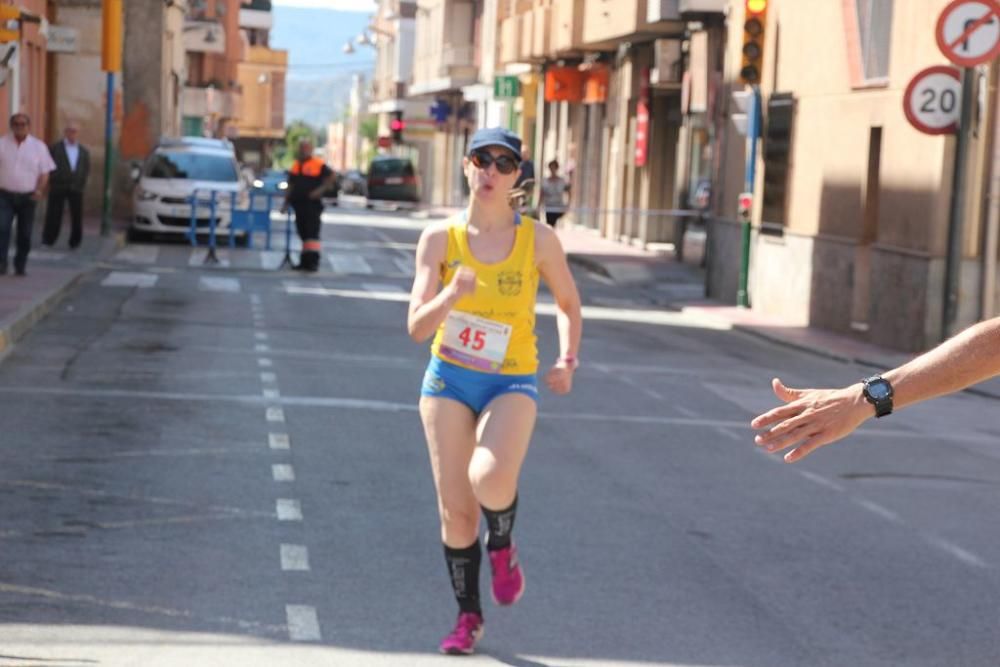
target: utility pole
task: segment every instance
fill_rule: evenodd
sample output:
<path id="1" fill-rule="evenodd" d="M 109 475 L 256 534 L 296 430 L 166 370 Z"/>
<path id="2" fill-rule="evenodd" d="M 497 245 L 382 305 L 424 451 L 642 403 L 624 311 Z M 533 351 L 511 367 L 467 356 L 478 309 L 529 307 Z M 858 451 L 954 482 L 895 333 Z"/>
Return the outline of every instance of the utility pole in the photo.
<path id="1" fill-rule="evenodd" d="M 101 226 L 101 236 L 109 236 L 111 229 L 112 181 L 114 155 L 113 128 L 115 73 L 121 70 L 122 60 L 123 28 L 122 0 L 103 0 L 102 63 L 102 68 L 106 73 L 105 157 L 104 174 L 104 196 Z"/>

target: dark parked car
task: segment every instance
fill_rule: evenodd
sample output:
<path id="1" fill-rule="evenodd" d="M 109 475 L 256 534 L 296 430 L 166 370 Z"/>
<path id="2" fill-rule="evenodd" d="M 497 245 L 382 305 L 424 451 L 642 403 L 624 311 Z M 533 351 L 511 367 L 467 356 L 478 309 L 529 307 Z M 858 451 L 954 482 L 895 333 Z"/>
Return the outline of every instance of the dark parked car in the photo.
<path id="1" fill-rule="evenodd" d="M 394 203 L 403 202 L 414 204 L 419 202 L 419 194 L 418 181 L 413 164 L 409 159 L 386 156 L 380 156 L 373 159 L 368 169 L 367 189 L 368 207 L 372 207 L 377 202 L 390 202 Z"/>
<path id="2" fill-rule="evenodd" d="M 367 191 L 367 178 L 365 174 L 359 170 L 354 169 L 343 172 L 340 176 L 340 189 L 343 194 L 356 195 L 364 196 Z"/>

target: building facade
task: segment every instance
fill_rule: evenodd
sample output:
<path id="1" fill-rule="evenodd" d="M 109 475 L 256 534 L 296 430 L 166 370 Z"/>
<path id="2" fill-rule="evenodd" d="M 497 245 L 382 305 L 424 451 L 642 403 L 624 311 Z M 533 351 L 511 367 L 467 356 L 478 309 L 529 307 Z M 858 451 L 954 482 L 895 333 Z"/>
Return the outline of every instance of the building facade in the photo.
<path id="1" fill-rule="evenodd" d="M 996 62 L 976 68 L 977 122 L 971 131 L 965 213 L 961 221 L 961 260 L 958 265 L 956 318 L 948 324 L 944 319 L 948 235 L 956 143 L 954 135 L 927 136 L 910 125 L 903 112 L 903 93 L 912 77 L 927 66 L 948 64 L 935 42 L 935 25 L 946 0 L 841 0 L 806 4 L 792 0 L 770 0 L 767 4 L 761 89 L 765 126 L 755 174 L 749 291 L 752 308 L 796 324 L 817 326 L 892 348 L 917 352 L 959 328 L 996 311 L 995 290 L 996 237 L 987 248 L 990 212 L 998 202 L 987 199 L 996 101 Z M 738 192 L 744 188 L 745 140 L 736 132 L 730 107 L 717 118 L 724 131 L 723 158 L 715 174 L 718 194 L 710 238 L 709 289 L 712 296 L 732 301 L 736 288 L 740 243 L 735 211 Z M 731 3 L 725 76 L 729 89 L 739 89 L 744 2 Z M 837 29 L 816 30 L 818 24 Z"/>
<path id="2" fill-rule="evenodd" d="M 240 33 L 244 42 L 243 58 L 237 65 L 237 87 L 241 96 L 241 107 L 232 133 L 240 161 L 258 170 L 270 167 L 275 147 L 284 142 L 286 80 L 288 65 L 288 51 L 269 48 L 270 32 L 273 26 L 271 2 L 254 1 L 241 3 L 239 13 Z"/>
<path id="3" fill-rule="evenodd" d="M 474 105 L 463 97 L 463 89 L 479 83 L 478 71 L 482 57 L 481 40 L 484 0 L 420 0 L 417 4 L 416 29 L 412 81 L 407 90 L 408 97 L 428 108 L 434 128 L 431 146 L 429 175 L 423 183 L 424 200 L 434 205 L 457 206 L 464 202 L 467 191 L 461 165 L 469 138 L 477 126 Z"/>

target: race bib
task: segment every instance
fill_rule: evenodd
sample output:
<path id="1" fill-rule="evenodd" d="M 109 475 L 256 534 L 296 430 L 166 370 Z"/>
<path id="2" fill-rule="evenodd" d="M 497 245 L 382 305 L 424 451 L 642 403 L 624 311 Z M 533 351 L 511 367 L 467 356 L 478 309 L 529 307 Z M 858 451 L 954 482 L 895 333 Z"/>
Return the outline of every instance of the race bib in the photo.
<path id="1" fill-rule="evenodd" d="M 444 334 L 439 352 L 442 357 L 486 372 L 497 373 L 502 369 L 510 340 L 512 329 L 510 325 L 465 313 L 452 311 L 446 320 Z"/>

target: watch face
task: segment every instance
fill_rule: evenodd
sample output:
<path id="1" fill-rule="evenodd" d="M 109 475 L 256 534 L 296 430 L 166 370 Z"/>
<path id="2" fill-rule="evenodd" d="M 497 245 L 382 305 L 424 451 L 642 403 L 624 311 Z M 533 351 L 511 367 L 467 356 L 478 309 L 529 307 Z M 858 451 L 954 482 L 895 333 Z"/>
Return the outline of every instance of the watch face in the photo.
<path id="1" fill-rule="evenodd" d="M 891 393 L 889 385 L 885 381 L 880 380 L 869 383 L 868 388 L 868 394 L 875 400 L 881 400 L 889 397 Z"/>

